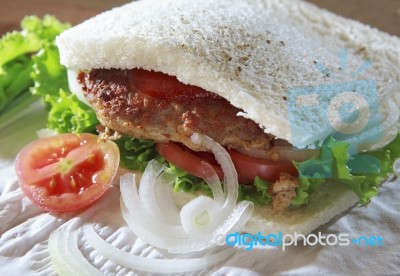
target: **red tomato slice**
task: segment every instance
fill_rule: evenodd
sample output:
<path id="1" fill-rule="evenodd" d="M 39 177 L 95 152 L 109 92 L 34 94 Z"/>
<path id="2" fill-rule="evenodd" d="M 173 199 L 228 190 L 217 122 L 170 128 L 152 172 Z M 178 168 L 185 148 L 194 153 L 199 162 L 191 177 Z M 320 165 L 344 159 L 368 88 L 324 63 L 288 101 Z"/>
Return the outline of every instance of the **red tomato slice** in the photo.
<path id="1" fill-rule="evenodd" d="M 159 72 L 149 71 L 141 69 L 131 69 L 132 76 L 131 80 L 132 84 L 136 89 L 138 91 L 159 99 L 176 100 L 201 99 L 221 99 L 217 94 L 211 93 L 199 87 L 182 83 L 175 77 Z"/>
<path id="2" fill-rule="evenodd" d="M 202 152 L 202 156 L 197 156 L 194 152 L 187 148 L 181 145 L 171 142 L 169 143 L 157 143 L 156 148 L 160 155 L 164 157 L 167 161 L 175 165 L 179 168 L 193 175 L 204 179 L 210 175 L 202 163 L 205 162 L 212 166 L 219 178 L 222 179 L 224 175 L 222 170 L 215 160 L 211 153 Z"/>
<path id="3" fill-rule="evenodd" d="M 228 150 L 238 174 L 242 184 L 248 184 L 253 183 L 254 178 L 257 176 L 261 178 L 270 182 L 274 182 L 279 179 L 280 173 L 283 172 L 289 173 L 290 175 L 297 176 L 298 172 L 296 168 L 292 162 L 284 161 L 275 161 L 258 158 L 246 155 L 234 150 Z"/>
<path id="4" fill-rule="evenodd" d="M 54 136 L 40 139 L 33 142 L 24 147 L 19 153 L 16 158 L 15 167 L 21 189 L 32 202 L 45 209 L 51 211 L 71 211 L 80 209 L 92 203 L 106 192 L 116 174 L 119 164 L 119 150 L 116 144 L 110 141 L 100 141 L 96 135 L 90 134 L 62 134 Z"/>
<path id="5" fill-rule="evenodd" d="M 253 157 L 242 154 L 234 150 L 228 150 L 238 174 L 239 182 L 241 184 L 252 184 L 256 176 L 268 181 L 274 182 L 278 179 L 281 172 L 286 172 L 297 177 L 298 173 L 297 170 L 291 162 L 285 161 L 272 161 Z M 159 153 L 169 162 L 195 176 L 203 178 L 207 175 L 201 163 L 202 162 L 207 162 L 213 167 L 220 179 L 223 179 L 223 174 L 222 170 L 215 160 L 213 155 L 211 153 L 201 152 L 195 152 L 183 146 L 171 142 L 169 143 L 158 143 L 156 148 Z"/>

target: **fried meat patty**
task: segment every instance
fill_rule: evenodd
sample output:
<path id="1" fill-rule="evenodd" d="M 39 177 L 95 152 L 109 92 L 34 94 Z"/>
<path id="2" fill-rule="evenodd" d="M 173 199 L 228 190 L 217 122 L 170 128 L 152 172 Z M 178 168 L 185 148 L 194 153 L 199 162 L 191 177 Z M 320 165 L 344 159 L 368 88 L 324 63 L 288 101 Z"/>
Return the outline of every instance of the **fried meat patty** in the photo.
<path id="1" fill-rule="evenodd" d="M 233 106 L 225 99 L 215 94 L 194 86 L 183 84 L 173 77 L 161 73 L 136 69 L 127 70 L 113 69 L 94 69 L 87 73 L 79 72 L 78 81 L 82 84 L 84 95 L 95 111 L 102 125 L 120 133 L 125 134 L 141 139 L 152 139 L 158 142 L 174 141 L 182 143 L 192 149 L 197 150 L 205 150 L 191 142 L 190 137 L 192 133 L 197 132 L 208 136 L 224 146 L 235 148 L 248 148 L 268 149 L 274 137 L 265 133 L 257 124 L 250 120 L 237 115 L 241 110 Z"/>

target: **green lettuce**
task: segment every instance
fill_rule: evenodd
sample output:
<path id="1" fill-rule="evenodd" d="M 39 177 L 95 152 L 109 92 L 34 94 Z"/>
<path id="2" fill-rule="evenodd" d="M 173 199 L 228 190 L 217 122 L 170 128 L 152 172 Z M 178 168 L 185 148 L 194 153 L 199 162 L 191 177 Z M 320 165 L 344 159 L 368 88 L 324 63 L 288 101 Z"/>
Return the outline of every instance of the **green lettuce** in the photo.
<path id="1" fill-rule="evenodd" d="M 212 192 L 211 189 L 206 182 L 202 179 L 192 175 L 170 163 L 167 163 L 167 167 L 165 171 L 172 174 L 177 176 L 177 178 L 173 185 L 174 185 L 174 190 L 175 192 L 180 191 L 182 191 L 190 193 L 200 192 L 209 196 L 212 196 Z"/>
<path id="2" fill-rule="evenodd" d="M 95 133 L 96 127 L 99 123 L 96 116 L 95 112 L 85 104 L 78 100 L 79 99 L 75 95 L 60 89 L 55 96 L 48 95 L 44 97 L 45 102 L 50 105 L 48 116 L 48 122 L 47 124 L 48 128 L 55 130 L 59 133 Z"/>
<path id="3" fill-rule="evenodd" d="M 57 35 L 70 27 L 70 24 L 65 24 L 60 22 L 53 16 L 46 15 L 41 19 L 35 16 L 26 16 L 21 22 L 22 31 L 18 32 L 16 31 L 5 34 L 0 41 L 0 66 L 1 66 L 23 55 L 34 53 L 40 50 L 44 42 L 54 41 Z"/>
<path id="4" fill-rule="evenodd" d="M 18 32 L 16 31 L 5 34 L 0 40 L 0 128 L 6 126 L 20 114 L 28 105 L 32 103 L 35 99 L 29 92 L 29 87 L 33 85 L 32 74 L 34 63 L 31 56 L 41 50 L 46 44 L 54 42 L 56 36 L 66 29 L 71 25 L 61 23 L 54 17 L 45 15 L 43 19 L 33 16 L 27 16 L 22 20 L 21 25 L 22 30 Z"/>
<path id="5" fill-rule="evenodd" d="M 296 197 L 292 200 L 291 204 L 295 206 L 307 204 L 309 201 L 309 195 L 318 190 L 322 185 L 342 183 L 355 193 L 359 198 L 361 203 L 367 203 L 377 194 L 379 185 L 393 173 L 393 164 L 396 159 L 400 158 L 400 134 L 391 143 L 380 149 L 357 155 L 350 156 L 348 153 L 348 144 L 331 138 L 327 138 L 321 147 L 319 156 L 312 159 L 301 162 L 294 162 L 299 174 L 299 186 L 296 190 Z M 239 200 L 247 200 L 251 201 L 257 205 L 269 205 L 272 201 L 272 197 L 268 192 L 270 183 L 256 176 L 252 185 L 239 185 Z M 211 191 L 207 184 L 200 178 L 194 176 L 182 170 L 171 164 L 169 164 L 168 172 L 173 173 L 179 177 L 174 184 L 174 191 L 197 192 L 201 192 L 208 195 L 212 195 Z"/>
<path id="6" fill-rule="evenodd" d="M 368 203 L 378 192 L 379 185 L 393 173 L 393 164 L 396 159 L 400 158 L 400 133 L 394 140 L 383 148 L 352 156 L 348 154 L 348 143 L 337 141 L 333 138 L 329 138 L 322 144 L 320 156 L 303 162 L 293 162 L 298 169 L 300 185 L 296 190 L 297 195 L 292 201 L 293 205 L 307 204 L 309 199 L 309 195 L 318 189 L 320 185 L 329 182 L 335 185 L 334 183 L 341 183 L 354 192 L 359 198 L 361 203 Z"/>
<path id="7" fill-rule="evenodd" d="M 159 155 L 155 148 L 155 142 L 151 140 L 141 140 L 137 139 L 128 136 L 124 136 L 119 139 L 115 141 L 119 147 L 121 159 L 121 165 L 126 168 L 133 170 L 138 170 L 143 172 L 148 164 L 152 159 L 156 159 L 157 161 L 162 162 L 163 158 Z"/>
<path id="8" fill-rule="evenodd" d="M 60 89 L 69 92 L 68 80 L 67 75 L 67 71 L 65 67 L 60 64 L 60 58 L 58 49 L 54 42 L 48 42 L 50 43 L 45 43 L 40 51 L 32 57 L 33 62 L 33 71 L 31 75 L 35 85 L 30 88 L 32 94 L 40 96 L 43 98 L 45 98 L 49 96 L 54 97 L 58 97 Z"/>
<path id="9" fill-rule="evenodd" d="M 262 179 L 257 176 L 254 180 L 253 185 L 239 185 L 239 194 L 238 199 L 241 200 L 247 200 L 252 202 L 257 205 L 269 205 L 272 201 L 272 197 L 268 192 L 268 191 L 270 184 L 269 182 Z"/>
<path id="10" fill-rule="evenodd" d="M 91 107 L 80 101 L 69 89 L 68 85 L 67 70 L 60 62 L 59 52 L 54 42 L 49 42 L 44 44 L 42 49 L 38 53 L 32 57 L 34 63 L 33 66 L 32 78 L 34 82 L 34 86 L 31 89 L 32 94 L 42 97 L 48 109 L 48 120 L 47 127 L 61 133 L 80 133 L 85 132 L 94 133 L 99 123 L 95 113 Z"/>

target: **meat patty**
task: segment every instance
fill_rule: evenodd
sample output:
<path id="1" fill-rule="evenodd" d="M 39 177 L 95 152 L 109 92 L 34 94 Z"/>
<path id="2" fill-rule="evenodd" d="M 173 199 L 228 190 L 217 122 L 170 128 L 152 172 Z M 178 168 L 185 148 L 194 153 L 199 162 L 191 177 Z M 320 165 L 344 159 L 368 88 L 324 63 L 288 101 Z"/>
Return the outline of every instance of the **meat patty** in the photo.
<path id="1" fill-rule="evenodd" d="M 257 124 L 250 120 L 237 115 L 241 110 L 233 106 L 226 99 L 197 87 L 180 83 L 176 78 L 160 73 L 138 69 L 127 70 L 111 69 L 95 69 L 87 73 L 80 72 L 77 80 L 82 84 L 85 96 L 94 109 L 100 121 L 103 125 L 120 133 L 129 135 L 141 139 L 151 139 L 162 142 L 173 141 L 182 143 L 194 150 L 204 150 L 191 142 L 190 137 L 192 133 L 197 132 L 208 136 L 224 146 L 235 148 L 248 148 L 269 149 L 273 136 L 265 134 Z"/>

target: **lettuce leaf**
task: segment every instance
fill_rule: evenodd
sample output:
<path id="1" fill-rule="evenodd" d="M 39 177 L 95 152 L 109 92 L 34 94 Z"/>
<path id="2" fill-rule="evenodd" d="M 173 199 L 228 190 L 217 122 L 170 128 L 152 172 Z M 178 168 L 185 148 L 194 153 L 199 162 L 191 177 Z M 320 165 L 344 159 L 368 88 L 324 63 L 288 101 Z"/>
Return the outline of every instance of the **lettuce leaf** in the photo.
<path id="1" fill-rule="evenodd" d="M 78 99 L 75 95 L 60 89 L 57 96 L 48 95 L 44 97 L 45 102 L 49 104 L 50 107 L 48 115 L 48 122 L 47 124 L 48 128 L 55 130 L 59 133 L 94 133 L 96 130 L 96 126 L 99 125 L 95 112 L 85 104 L 78 100 Z"/>
<path id="2" fill-rule="evenodd" d="M 70 24 L 64 24 L 59 21 L 53 16 L 46 15 L 41 19 L 35 16 L 26 16 L 21 22 L 22 31 L 18 32 L 16 31 L 8 33 L 1 38 L 0 43 L 0 64 L 1 68 L 5 64 L 13 60 L 22 55 L 36 52 L 40 50 L 43 42 L 50 41 L 54 41 L 56 36 L 66 29 L 70 28 Z"/>
<path id="3" fill-rule="evenodd" d="M 54 41 L 45 43 L 40 51 L 32 57 L 33 63 L 33 71 L 31 76 L 34 81 L 34 85 L 31 89 L 32 94 L 42 97 L 48 108 L 48 120 L 47 127 L 57 131 L 59 133 L 80 133 L 85 132 L 94 133 L 99 122 L 93 109 L 77 99 L 76 95 L 70 92 L 68 84 L 67 71 L 65 67 L 60 64 L 59 51 Z"/>
<path id="4" fill-rule="evenodd" d="M 158 153 L 155 148 L 155 142 L 151 140 L 141 140 L 137 139 L 128 136 L 124 136 L 119 139 L 115 141 L 119 147 L 121 159 L 121 165 L 128 169 L 135 170 L 144 171 L 148 163 L 153 159 L 155 159 L 160 162 L 164 161 L 162 157 Z"/>
<path id="5" fill-rule="evenodd" d="M 15 98 L 16 98 L 29 87 L 32 83 L 30 76 L 33 62 L 28 58 L 22 55 L 12 62 L 8 63 L 3 66 L 3 70 L 0 76 L 0 114 L 10 105 Z"/>
<path id="6" fill-rule="evenodd" d="M 31 58 L 31 55 L 39 51 L 48 43 L 54 42 L 56 36 L 66 29 L 71 25 L 59 22 L 55 17 L 46 15 L 43 19 L 33 16 L 27 16 L 22 20 L 21 25 L 22 30 L 18 32 L 16 31 L 5 34 L 0 40 L 0 128 L 4 127 L 17 118 L 20 112 L 26 107 L 33 102 L 35 98 L 29 93 L 29 88 L 33 83 L 31 76 L 34 63 Z"/>
<path id="7" fill-rule="evenodd" d="M 257 176 L 254 180 L 253 185 L 239 185 L 239 193 L 238 200 L 247 200 L 252 202 L 257 205 L 269 205 L 272 201 L 272 197 L 268 192 L 268 188 L 269 190 L 270 183 L 262 179 Z"/>
<path id="8" fill-rule="evenodd" d="M 379 185 L 393 173 L 393 164 L 396 159 L 400 158 L 400 132 L 394 140 L 383 148 L 352 156 L 348 155 L 348 143 L 340 142 L 330 137 L 322 144 L 320 156 L 303 162 L 294 162 L 299 172 L 300 187 L 295 190 L 297 195 L 292 201 L 292 205 L 308 204 L 309 195 L 318 189 L 319 186 L 327 182 L 331 185 L 338 185 L 338 183 L 342 183 L 356 194 L 359 198 L 361 203 L 368 203 L 378 192 Z"/>
<path id="9" fill-rule="evenodd" d="M 167 167 L 165 171 L 169 173 L 173 174 L 177 176 L 177 178 L 174 184 L 174 188 L 173 188 L 175 192 L 182 191 L 190 193 L 193 193 L 200 192 L 207 195 L 211 197 L 212 193 L 211 189 L 206 182 L 202 179 L 192 175 L 170 163 L 167 163 Z"/>
<path id="10" fill-rule="evenodd" d="M 30 89 L 32 94 L 40 96 L 45 99 L 49 96 L 54 98 L 58 98 L 60 89 L 70 94 L 68 83 L 67 72 L 66 68 L 60 64 L 60 58 L 58 49 L 54 42 L 49 42 L 44 44 L 42 49 L 36 54 L 32 56 L 33 64 L 33 71 L 31 76 L 34 81 L 34 85 Z"/>

